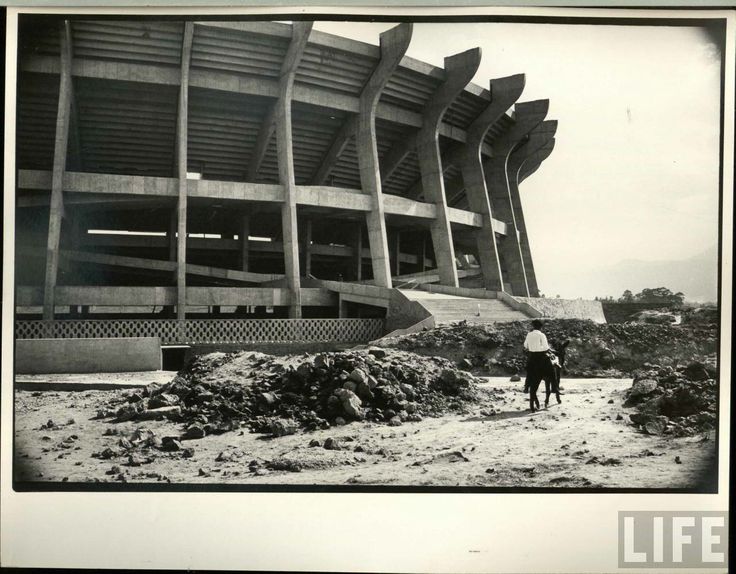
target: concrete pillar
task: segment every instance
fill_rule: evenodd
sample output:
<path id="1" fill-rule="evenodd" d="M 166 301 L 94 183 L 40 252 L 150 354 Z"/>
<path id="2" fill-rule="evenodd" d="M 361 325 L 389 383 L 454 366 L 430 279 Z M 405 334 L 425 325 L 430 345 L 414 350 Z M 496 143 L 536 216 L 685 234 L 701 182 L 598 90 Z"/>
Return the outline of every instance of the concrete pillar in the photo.
<path id="1" fill-rule="evenodd" d="M 367 213 L 366 218 L 374 281 L 376 285 L 386 287 L 392 286 L 383 202 L 375 125 L 375 115 L 381 93 L 408 48 L 412 33 L 412 24 L 404 23 L 385 32 L 380 36 L 381 59 L 361 93 L 356 140 L 357 152 L 362 190 L 373 197 L 374 203 L 372 211 Z"/>
<path id="2" fill-rule="evenodd" d="M 539 293 L 528 236 L 525 223 L 519 189 L 519 173 L 523 164 L 554 139 L 557 127 L 557 121 L 548 120 L 542 122 L 530 133 L 527 141 L 510 155 L 507 166 L 510 196 L 519 235 L 519 240 L 527 283 L 531 297 L 538 297 Z"/>
<path id="3" fill-rule="evenodd" d="M 362 261 L 363 241 L 362 226 L 358 225 L 356 229 L 355 239 L 354 246 L 354 254 L 355 276 L 356 281 L 362 281 Z"/>
<path id="4" fill-rule="evenodd" d="M 477 71 L 481 58 L 481 49 L 477 48 L 444 59 L 446 80 L 431 97 L 425 109 L 422 127 L 417 135 L 417 153 L 424 196 L 427 201 L 435 204 L 437 211 L 436 217 L 430 228 L 437 266 L 441 284 L 458 287 L 458 279 L 451 228 L 445 194 L 443 173 L 438 138 L 440 124 L 447 109 L 470 81 Z"/>
<path id="5" fill-rule="evenodd" d="M 396 239 L 396 252 L 397 256 L 396 261 L 396 272 L 397 276 L 401 274 L 401 232 L 397 230 Z"/>
<path id="6" fill-rule="evenodd" d="M 69 21 L 65 21 L 62 27 L 60 35 L 60 78 L 54 149 L 51 196 L 50 201 L 45 273 L 43 316 L 43 320 L 54 320 L 55 298 L 59 261 L 61 231 L 64 214 L 63 181 L 66 165 L 73 87 L 71 73 L 72 58 L 71 37 L 71 29 Z"/>
<path id="7" fill-rule="evenodd" d="M 312 22 L 293 22 L 292 27 L 292 40 L 284 60 L 279 88 L 279 98 L 275 107 L 279 180 L 284 189 L 285 200 L 282 206 L 282 227 L 285 271 L 285 275 L 291 298 L 289 318 L 301 318 L 301 304 L 299 256 L 295 175 L 293 161 L 293 146 L 291 109 L 294 78 L 312 27 Z"/>
<path id="8" fill-rule="evenodd" d="M 167 233 L 168 246 L 169 250 L 169 255 L 168 259 L 171 261 L 177 261 L 177 249 L 178 213 L 178 209 L 172 209 L 169 220 L 169 225 Z"/>
<path id="9" fill-rule="evenodd" d="M 304 273 L 306 277 L 310 276 L 312 271 L 311 267 L 312 243 L 312 223 L 311 219 L 307 219 L 305 223 L 304 230 L 304 262 L 305 268 Z"/>
<path id="10" fill-rule="evenodd" d="M 246 214 L 241 217 L 239 234 L 241 247 L 240 260 L 241 266 L 241 270 L 246 272 L 249 271 L 249 243 L 248 239 L 250 235 L 250 216 Z"/>
<path id="11" fill-rule="evenodd" d="M 486 184 L 481 152 L 487 132 L 503 115 L 518 98 L 524 89 L 525 79 L 523 74 L 503 78 L 495 79 L 490 82 L 491 102 L 468 129 L 468 137 L 459 159 L 470 210 L 482 215 L 482 227 L 474 232 L 478 258 L 481 269 L 484 289 L 499 291 L 504 290 L 501 268 L 495 234 L 492 225 L 493 213 L 489 199 Z"/>
<path id="12" fill-rule="evenodd" d="M 530 296 L 530 291 L 527 283 L 519 237 L 511 199 L 507 166 L 510 154 L 525 141 L 525 137 L 543 120 L 547 112 L 549 104 L 548 99 L 515 104 L 515 123 L 508 131 L 494 141 L 492 159 L 487 163 L 486 180 L 492 209 L 495 217 L 508 225 L 508 233 L 498 244 L 508 275 L 511 294 L 519 296 Z M 503 290 L 508 291 L 506 283 Z"/>
<path id="13" fill-rule="evenodd" d="M 186 315 L 186 258 L 187 236 L 187 201 L 188 197 L 187 184 L 188 99 L 189 75 L 193 34 L 193 23 L 187 21 L 184 26 L 181 60 L 181 77 L 179 94 L 177 132 L 177 166 L 178 188 L 177 223 L 177 319 L 179 323 L 179 335 L 181 341 L 185 339 L 184 322 Z"/>
<path id="14" fill-rule="evenodd" d="M 420 243 L 420 247 L 418 253 L 419 267 L 419 271 L 423 273 L 426 269 L 426 238 L 423 231 L 420 232 L 421 236 Z"/>

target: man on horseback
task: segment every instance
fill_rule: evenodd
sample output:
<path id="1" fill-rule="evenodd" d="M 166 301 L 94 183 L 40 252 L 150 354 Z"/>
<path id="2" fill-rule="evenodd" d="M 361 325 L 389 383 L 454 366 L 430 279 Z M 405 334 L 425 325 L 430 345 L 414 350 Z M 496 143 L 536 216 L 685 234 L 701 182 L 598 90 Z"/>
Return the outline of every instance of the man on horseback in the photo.
<path id="1" fill-rule="evenodd" d="M 547 387 L 554 379 L 554 368 L 549 356 L 550 347 L 545 334 L 541 330 L 543 325 L 540 320 L 536 319 L 532 321 L 532 330 L 527 335 L 524 342 L 524 347 L 528 352 L 527 371 L 525 385 L 525 391 L 530 392 L 530 410 L 534 412 L 541 407 L 536 393 L 541 382 L 544 379 Z M 549 399 L 549 391 L 547 397 L 546 405 Z M 557 392 L 558 402 L 559 402 L 559 392 Z"/>

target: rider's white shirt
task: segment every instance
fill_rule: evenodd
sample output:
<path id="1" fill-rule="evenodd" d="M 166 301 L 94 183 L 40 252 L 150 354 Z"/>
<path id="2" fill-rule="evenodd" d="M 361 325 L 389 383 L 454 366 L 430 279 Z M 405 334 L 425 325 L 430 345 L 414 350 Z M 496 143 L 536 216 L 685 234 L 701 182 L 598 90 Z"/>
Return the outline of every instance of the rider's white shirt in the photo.
<path id="1" fill-rule="evenodd" d="M 533 330 L 527 334 L 523 347 L 531 352 L 543 352 L 549 350 L 549 345 L 545 334 L 538 330 Z"/>

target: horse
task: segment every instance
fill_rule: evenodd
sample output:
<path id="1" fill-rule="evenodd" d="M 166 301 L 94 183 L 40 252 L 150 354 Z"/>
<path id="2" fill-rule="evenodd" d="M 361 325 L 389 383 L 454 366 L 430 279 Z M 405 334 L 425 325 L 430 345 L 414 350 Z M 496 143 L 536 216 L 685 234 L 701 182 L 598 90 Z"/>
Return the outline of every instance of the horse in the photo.
<path id="1" fill-rule="evenodd" d="M 570 342 L 569 340 L 565 340 L 557 349 L 551 349 L 548 353 L 552 368 L 548 376 L 543 378 L 545 385 L 545 409 L 549 404 L 550 395 L 554 392 L 558 404 L 562 404 L 559 391 L 560 387 L 561 373 L 564 366 L 566 355 L 566 350 Z"/>
<path id="2" fill-rule="evenodd" d="M 558 404 L 562 402 L 560 396 L 559 389 L 560 385 L 561 373 L 564 366 L 567 346 L 569 345 L 569 340 L 565 340 L 557 349 L 551 349 L 546 353 L 549 360 L 548 366 L 543 369 L 546 371 L 539 381 L 531 381 L 527 380 L 527 384 L 524 390 L 529 392 L 530 410 L 533 412 L 541 407 L 536 393 L 540 383 L 543 380 L 545 384 L 545 408 L 548 407 L 551 394 L 555 394 Z"/>

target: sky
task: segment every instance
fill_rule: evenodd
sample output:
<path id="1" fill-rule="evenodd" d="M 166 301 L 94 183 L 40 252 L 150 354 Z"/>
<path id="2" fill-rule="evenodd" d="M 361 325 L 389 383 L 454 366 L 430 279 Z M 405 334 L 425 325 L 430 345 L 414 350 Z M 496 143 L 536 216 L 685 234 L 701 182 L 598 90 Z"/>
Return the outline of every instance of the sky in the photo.
<path id="1" fill-rule="evenodd" d="M 718 240 L 718 199 L 720 87 L 720 51 L 703 29 L 686 27 L 495 23 L 417 23 L 407 55 L 441 67 L 444 57 L 478 46 L 482 51 L 482 62 L 473 82 L 488 89 L 490 79 L 525 72 L 527 85 L 519 101 L 550 99 L 548 118 L 558 120 L 555 150 L 536 173 L 524 181 L 520 189 L 529 239 L 540 289 L 548 296 L 576 297 L 619 296 L 626 277 L 605 278 L 628 260 L 649 261 L 686 260 L 715 247 Z M 386 23 L 317 22 L 314 28 L 378 45 L 379 32 L 394 26 Z"/>

